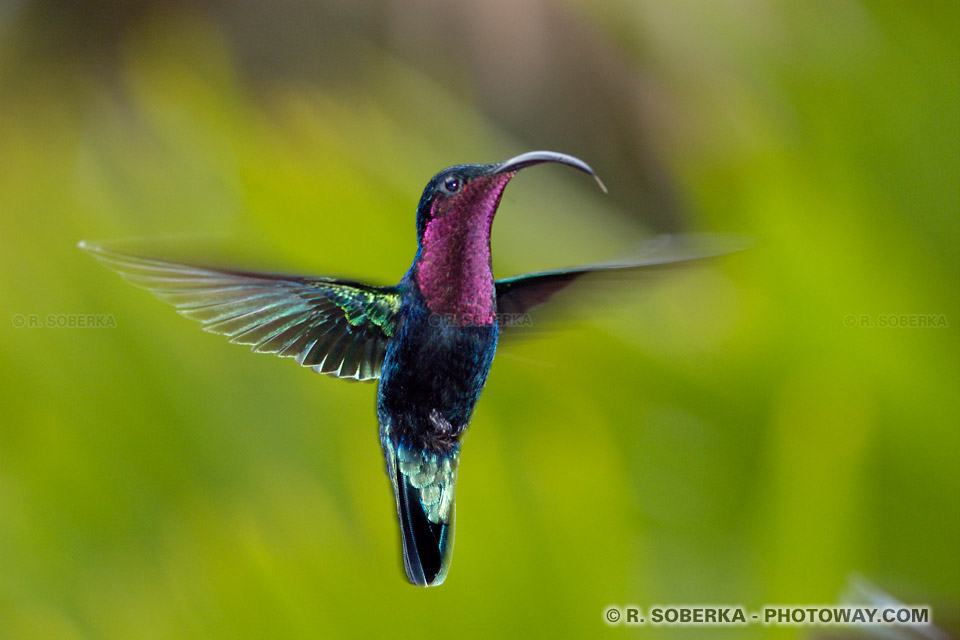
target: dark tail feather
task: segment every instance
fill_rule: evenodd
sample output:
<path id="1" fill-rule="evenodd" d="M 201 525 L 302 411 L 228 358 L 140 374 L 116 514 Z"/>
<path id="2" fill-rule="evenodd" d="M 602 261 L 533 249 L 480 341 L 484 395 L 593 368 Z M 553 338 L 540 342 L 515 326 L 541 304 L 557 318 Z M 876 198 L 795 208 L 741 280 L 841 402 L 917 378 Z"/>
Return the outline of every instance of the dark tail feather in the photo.
<path id="1" fill-rule="evenodd" d="M 421 501 L 418 489 L 411 484 L 409 477 L 397 468 L 395 482 L 402 537 L 405 570 L 409 580 L 414 584 L 420 586 L 438 586 L 444 581 L 449 567 L 453 543 L 453 505 L 450 506 L 450 514 L 448 522 L 433 522 L 428 519 Z"/>

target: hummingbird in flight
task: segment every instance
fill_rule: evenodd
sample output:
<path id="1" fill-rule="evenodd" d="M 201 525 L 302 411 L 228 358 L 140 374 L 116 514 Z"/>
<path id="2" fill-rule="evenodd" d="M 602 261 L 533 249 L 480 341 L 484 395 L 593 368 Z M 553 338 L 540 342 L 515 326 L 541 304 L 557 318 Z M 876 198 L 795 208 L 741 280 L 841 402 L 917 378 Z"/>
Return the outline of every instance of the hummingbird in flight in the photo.
<path id="1" fill-rule="evenodd" d="M 444 581 L 450 565 L 454 534 L 454 497 L 462 439 L 488 375 L 501 333 L 519 330 L 531 323 L 515 321 L 583 277 L 595 273 L 647 273 L 669 264 L 702 257 L 639 260 L 541 272 L 496 280 L 492 272 L 490 241 L 492 223 L 506 185 L 522 169 L 542 163 L 560 163 L 589 174 L 606 191 L 593 169 L 580 159 L 556 152 L 530 151 L 500 163 L 451 166 L 435 175 L 425 187 L 416 214 L 417 249 L 411 267 L 395 286 L 378 286 L 332 278 L 281 275 L 201 266 L 141 256 L 83 241 L 79 244 L 102 263 L 204 325 L 205 330 L 227 336 L 231 342 L 252 345 L 252 351 L 294 358 L 298 364 L 335 377 L 378 382 L 377 407 L 380 440 L 397 508 L 405 572 L 413 585 L 438 586 Z"/>

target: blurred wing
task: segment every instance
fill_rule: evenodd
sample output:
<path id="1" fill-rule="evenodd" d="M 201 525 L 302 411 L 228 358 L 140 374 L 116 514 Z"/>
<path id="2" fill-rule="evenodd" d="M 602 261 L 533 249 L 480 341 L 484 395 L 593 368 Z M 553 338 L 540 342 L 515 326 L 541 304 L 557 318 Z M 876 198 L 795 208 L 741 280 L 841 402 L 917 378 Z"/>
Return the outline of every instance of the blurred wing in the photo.
<path id="1" fill-rule="evenodd" d="M 295 358 L 298 363 L 320 373 L 358 380 L 378 379 L 387 344 L 393 334 L 400 297 L 395 287 L 377 287 L 331 279 L 264 274 L 203 267 L 131 255 L 82 242 L 81 247 L 133 284 L 147 289 L 160 299 L 175 306 L 182 315 L 203 323 L 204 330 L 227 336 L 231 342 L 252 345 L 253 351 Z"/>
<path id="2" fill-rule="evenodd" d="M 733 249 L 706 248 L 698 250 L 690 250 L 680 255 L 651 255 L 634 260 L 590 265 L 560 270 L 540 272 L 522 275 L 496 281 L 496 293 L 501 332 L 507 331 L 508 335 L 533 325 L 528 315 L 530 311 L 549 302 L 558 294 L 570 288 L 572 293 L 587 293 L 617 284 L 630 285 L 648 277 L 668 272 L 682 266 L 697 264 L 718 256 L 740 250 L 740 247 Z"/>

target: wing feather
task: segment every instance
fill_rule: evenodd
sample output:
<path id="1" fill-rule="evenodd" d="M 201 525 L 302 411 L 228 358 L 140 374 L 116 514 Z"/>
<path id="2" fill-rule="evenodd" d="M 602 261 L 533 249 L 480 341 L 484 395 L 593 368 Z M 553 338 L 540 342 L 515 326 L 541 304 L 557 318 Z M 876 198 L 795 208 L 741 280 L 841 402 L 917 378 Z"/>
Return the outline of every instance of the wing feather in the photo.
<path id="1" fill-rule="evenodd" d="M 328 278 L 310 278 L 212 268 L 134 255 L 89 243 L 81 243 L 81 247 L 133 284 L 151 291 L 156 297 L 174 306 L 184 316 L 202 323 L 204 330 L 227 336 L 231 342 L 252 345 L 252 351 L 294 358 L 300 364 L 339 377 L 366 380 L 378 378 L 387 343 L 392 337 L 400 302 L 400 292 L 394 287 L 379 287 Z"/>
<path id="2" fill-rule="evenodd" d="M 732 235 L 715 239 L 705 246 L 696 246 L 703 243 L 692 242 L 693 246 L 687 246 L 694 238 L 681 239 L 679 249 L 671 246 L 672 252 L 665 251 L 665 246 L 678 244 L 677 239 L 668 237 L 661 240 L 659 249 L 629 260 L 527 274 L 499 280 L 495 284 L 501 332 L 514 333 L 520 328 L 534 326 L 527 315 L 530 311 L 548 303 L 558 294 L 569 289 L 586 288 L 588 282 L 596 289 L 604 285 L 625 283 L 632 284 L 648 277 L 674 270 L 679 267 L 702 263 L 712 258 L 742 250 L 747 242 L 741 237 Z"/>

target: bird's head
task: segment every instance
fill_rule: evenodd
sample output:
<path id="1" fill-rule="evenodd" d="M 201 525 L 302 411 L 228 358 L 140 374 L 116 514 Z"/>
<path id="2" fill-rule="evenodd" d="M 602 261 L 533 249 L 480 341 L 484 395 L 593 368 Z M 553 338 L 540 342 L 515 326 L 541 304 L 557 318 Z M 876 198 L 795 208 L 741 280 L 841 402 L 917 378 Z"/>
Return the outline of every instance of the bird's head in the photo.
<path id="1" fill-rule="evenodd" d="M 418 206 L 417 221 L 418 242 L 422 244 L 427 231 L 441 220 L 443 228 L 449 229 L 470 227 L 489 228 L 498 206 L 504 188 L 519 170 L 538 164 L 550 162 L 564 164 L 585 172 L 592 176 L 605 192 L 605 187 L 590 166 L 575 157 L 551 151 L 534 151 L 519 155 L 504 162 L 491 164 L 458 165 L 447 168 L 435 175 L 426 186 Z"/>

